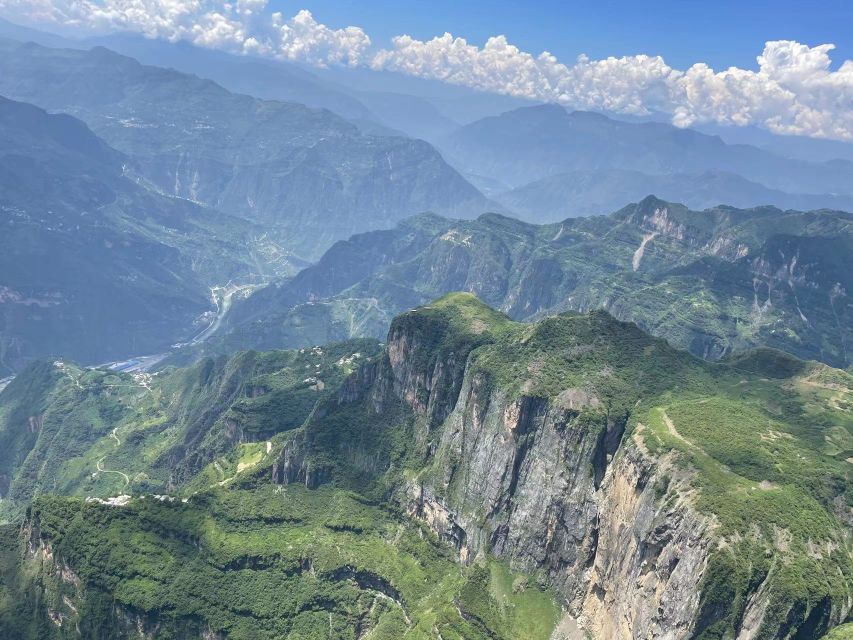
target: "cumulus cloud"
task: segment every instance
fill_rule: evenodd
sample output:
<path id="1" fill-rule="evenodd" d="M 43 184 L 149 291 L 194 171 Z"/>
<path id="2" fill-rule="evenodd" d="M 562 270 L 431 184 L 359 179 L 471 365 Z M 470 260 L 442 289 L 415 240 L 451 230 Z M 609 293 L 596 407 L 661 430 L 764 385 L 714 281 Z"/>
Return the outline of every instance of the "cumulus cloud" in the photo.
<path id="1" fill-rule="evenodd" d="M 357 65 L 362 60 L 371 43 L 369 38 L 361 28 L 351 26 L 341 29 L 332 29 L 317 22 L 309 11 L 303 9 L 292 19 L 286 21 L 280 12 L 272 15 L 273 28 L 277 31 L 277 55 L 292 60 L 300 60 L 314 64 L 324 65 L 329 63 Z"/>
<path id="2" fill-rule="evenodd" d="M 581 56 L 569 67 L 547 52 L 534 56 L 510 44 L 504 36 L 490 38 L 482 48 L 447 34 L 422 42 L 405 35 L 394 38 L 391 48 L 378 52 L 371 61 L 372 67 L 437 79 L 483 90 L 563 104 L 568 107 L 640 115 L 658 112 L 670 114 L 673 123 L 682 128 L 702 121 L 740 126 L 756 124 L 780 133 L 853 140 L 853 61 L 845 61 L 837 71 L 832 71 L 829 54 L 834 45 L 809 46 L 789 41 L 768 41 L 758 61 L 758 71 L 731 68 L 718 72 L 703 64 L 697 64 L 684 71 L 672 68 L 659 56 L 640 55 L 594 60 Z"/>
<path id="3" fill-rule="evenodd" d="M 98 31 L 126 30 L 172 41 L 185 40 L 200 46 L 310 63 L 321 66 L 332 64 L 360 65 L 434 79 L 487 91 L 561 104 L 568 107 L 638 115 L 668 113 L 674 124 L 683 128 L 702 121 L 741 126 L 755 124 L 780 133 L 853 140 L 853 60 L 832 71 L 830 43 L 812 47 L 792 41 L 769 41 L 757 59 L 758 71 L 733 67 L 718 72 L 701 62 L 683 71 L 671 67 L 659 56 L 639 55 L 592 60 L 583 55 L 568 65 L 546 51 L 536 56 L 511 44 L 505 36 L 492 37 L 481 47 L 448 33 L 424 42 L 403 34 L 394 38 L 389 48 L 372 50 L 370 37 L 359 27 L 332 28 L 320 23 L 305 9 L 292 17 L 267 12 L 267 0 L 0 0 L 0 10 L 8 16 Z"/>
<path id="4" fill-rule="evenodd" d="M 287 19 L 280 13 L 266 14 L 267 0 L 238 0 L 231 2 L 220 0 L 0 0 L 0 9 L 9 15 L 35 22 L 75 27 L 97 32 L 132 31 L 150 38 L 159 38 L 174 42 L 184 40 L 200 46 L 238 53 L 249 53 L 269 57 L 301 61 L 321 66 L 332 63 L 354 65 L 360 64 L 371 43 L 366 33 L 358 27 L 334 29 L 316 21 L 309 11 L 304 10 Z"/>

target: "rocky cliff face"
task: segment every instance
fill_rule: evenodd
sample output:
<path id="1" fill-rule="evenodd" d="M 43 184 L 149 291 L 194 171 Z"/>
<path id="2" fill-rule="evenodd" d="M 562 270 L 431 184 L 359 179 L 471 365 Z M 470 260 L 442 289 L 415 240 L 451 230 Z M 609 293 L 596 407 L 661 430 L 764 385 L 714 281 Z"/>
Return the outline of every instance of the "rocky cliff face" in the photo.
<path id="1" fill-rule="evenodd" d="M 675 485 L 665 487 L 671 469 L 645 452 L 639 435 L 622 443 L 627 416 L 608 416 L 597 397 L 581 389 L 567 389 L 552 401 L 524 395 L 515 397 L 491 388 L 486 378 L 468 368 L 459 384 L 449 384 L 441 391 L 457 397 L 447 418 L 436 422 L 433 407 L 447 404 L 442 392 L 424 392 L 443 379 L 444 366 L 437 363 L 429 370 L 413 371 L 403 355 L 411 350 L 413 338 L 393 329 L 388 346 L 397 395 L 425 419 L 429 453 L 424 470 L 399 488 L 397 498 L 409 514 L 427 523 L 440 538 L 455 546 L 463 563 L 489 552 L 510 561 L 513 567 L 526 572 L 544 574 L 563 596 L 567 606 L 597 638 L 689 638 L 701 599 L 697 588 L 708 559 L 710 522 L 693 511 L 688 494 Z"/>
<path id="2" fill-rule="evenodd" d="M 707 566 L 712 542 L 712 521 L 694 511 L 686 483 L 669 481 L 675 471 L 669 459 L 657 460 L 646 451 L 638 436 L 630 441 L 609 472 L 597 497 L 598 519 L 596 531 L 598 544 L 583 598 L 574 604 L 584 626 L 599 638 L 688 638 L 693 636 L 700 603 L 700 584 Z"/>
<path id="3" fill-rule="evenodd" d="M 437 325 L 407 322 L 405 316 L 390 328 L 386 359 L 350 379 L 336 402 L 346 404 L 368 400 L 369 411 L 379 414 L 401 403 L 415 415 L 414 439 L 422 464 L 405 474 L 394 490 L 394 500 L 412 517 L 423 522 L 458 552 L 458 561 L 468 564 L 489 553 L 509 562 L 514 569 L 541 576 L 561 594 L 568 615 L 595 638 L 611 640 L 649 638 L 683 639 L 713 637 L 702 634 L 721 612 L 710 609 L 704 594 L 705 577 L 715 551 L 729 544 L 719 533 L 716 518 L 696 508 L 695 471 L 680 463 L 675 453 L 652 453 L 646 445 L 649 429 L 637 422 L 626 432 L 631 416 L 598 397 L 590 386 L 569 387 L 550 398 L 528 392 L 530 380 L 515 391 L 496 384 L 471 355 L 476 343 L 462 341 L 460 348 L 450 350 Z M 800 622 L 788 626 L 764 621 L 772 589 L 758 581 L 745 592 L 749 604 L 733 626 L 739 639 L 812 637 L 796 635 Z M 304 440 L 284 453 L 276 480 L 318 484 L 305 457 Z M 841 623 L 850 608 L 848 603 L 825 615 L 824 625 Z M 486 341 L 478 320 L 464 320 L 471 335 Z M 793 606 L 786 615 L 797 620 Z"/>
<path id="4" fill-rule="evenodd" d="M 453 551 L 463 570 L 449 562 L 453 575 L 473 575 L 498 558 L 557 594 L 566 614 L 552 640 L 722 640 L 810 640 L 847 619 L 853 603 L 846 456 L 843 429 L 853 400 L 853 375 L 768 350 L 725 364 L 704 363 L 602 312 L 558 316 L 533 324 L 516 323 L 466 294 L 453 294 L 394 320 L 383 352 L 334 385 L 337 391 L 313 402 L 304 420 L 269 437 L 262 462 L 241 477 L 246 491 L 232 502 L 244 519 L 251 492 L 266 492 L 255 507 L 267 509 L 280 494 L 322 496 L 343 488 L 358 515 L 346 520 L 336 502 L 319 507 L 321 536 L 364 532 L 373 520 L 393 512 L 395 527 L 382 529 L 383 553 L 396 552 L 398 538 L 387 533 L 409 525 L 399 512 L 425 525 Z M 449 621 L 479 624 L 493 601 L 467 598 L 452 596 Z M 280 522 L 282 536 L 304 519 L 303 508 L 296 504 L 293 514 L 265 512 L 256 522 Z M 246 387 L 246 402 L 267 402 L 274 379 L 256 375 Z M 113 609 L 98 618 L 130 621 L 147 634 L 156 622 Z M 387 575 L 388 593 L 403 593 L 413 566 L 406 564 L 401 575 Z M 70 588 L 57 583 L 45 590 L 56 602 L 65 594 L 78 607 Z M 280 538 L 264 538 L 263 557 L 281 552 Z M 350 347 L 334 355 L 328 346 L 330 362 L 356 361 Z M 192 496 L 186 509 L 210 515 L 209 504 Z M 532 637 L 512 630 L 481 636 L 506 640 Z M 85 577 L 84 562 L 68 553 L 62 560 Z M 215 585 L 233 568 L 255 565 L 219 563 Z M 194 558 L 199 549 L 191 534 L 182 553 Z M 45 546 L 40 535 L 28 534 L 31 550 Z M 271 407 L 280 425 L 287 401 Z M 55 538 L 62 539 L 61 516 L 52 524 Z M 254 422 L 245 409 L 242 413 L 245 434 Z M 119 554 L 113 569 L 124 572 L 125 554 Z M 54 575 L 58 569 L 47 563 L 37 574 Z M 342 539 L 332 538 L 334 549 L 350 549 Z M 204 630 L 198 626 L 181 637 L 199 637 Z M 308 363 L 300 359 L 290 363 L 300 373 Z M 69 608 L 50 606 L 70 621 Z M 832 394 L 829 401 L 818 403 L 816 393 Z M 835 441 L 839 454 L 823 453 Z M 235 549 L 252 542 L 235 538 Z M 60 499 L 43 513 L 62 507 Z M 118 529 L 135 522 L 129 515 Z M 293 567 L 306 558 L 296 554 Z"/>

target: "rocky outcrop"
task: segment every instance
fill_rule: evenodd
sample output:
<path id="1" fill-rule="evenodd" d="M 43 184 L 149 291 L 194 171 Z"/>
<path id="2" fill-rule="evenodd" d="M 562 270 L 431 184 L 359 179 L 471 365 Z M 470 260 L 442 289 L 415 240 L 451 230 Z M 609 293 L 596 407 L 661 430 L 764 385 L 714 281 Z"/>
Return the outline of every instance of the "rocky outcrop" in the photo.
<path id="1" fill-rule="evenodd" d="M 372 499 L 389 500 L 454 549 L 461 564 L 471 564 L 491 553 L 518 571 L 534 575 L 561 596 L 565 615 L 553 640 L 710 640 L 809 640 L 849 617 L 852 601 L 849 582 L 803 595 L 785 593 L 779 575 L 798 557 L 783 548 L 791 542 L 777 521 L 770 524 L 770 537 L 750 519 L 747 528 L 731 528 L 724 511 L 697 507 L 705 465 L 714 463 L 707 451 L 677 429 L 647 393 L 632 395 L 637 385 L 623 361 L 642 358 L 643 374 L 678 365 L 690 376 L 694 362 L 668 351 L 657 361 L 653 353 L 669 349 L 662 342 L 644 339 L 636 327 L 621 325 L 601 311 L 584 318 L 556 318 L 526 329 L 460 295 L 397 318 L 389 332 L 386 354 L 357 369 L 334 394 L 316 405 L 303 425 L 274 440 L 281 450 L 264 472 L 276 484 L 356 486 Z M 769 352 L 738 363 L 738 376 L 765 375 L 761 366 L 789 377 L 803 363 Z M 401 603 L 396 588 L 363 568 L 348 566 L 332 576 Z M 836 554 L 849 539 L 843 531 L 820 544 L 811 535 L 800 557 Z M 122 610 L 113 613 L 121 626 L 132 623 L 150 635 L 153 622 Z M 660 437 L 666 430 L 688 449 L 671 448 Z M 661 410 L 660 431 L 642 425 Z M 826 565 L 828 572 L 844 573 L 842 558 Z M 60 621 L 71 614 L 54 606 L 51 620 Z M 543 353 L 559 351 L 564 359 L 547 362 Z M 547 367 L 561 371 L 537 377 Z M 467 621 L 478 620 L 460 608 Z"/>
<path id="2" fill-rule="evenodd" d="M 466 358 L 476 343 L 470 342 L 460 349 L 444 348 L 436 342 L 436 337 L 444 334 L 449 330 L 444 322 L 437 320 L 433 322 L 410 324 L 405 321 L 393 323 L 389 333 L 387 349 L 391 388 L 380 389 L 385 395 L 390 390 L 417 414 L 425 417 L 431 425 L 440 424 L 455 406 L 465 369 Z"/>
<path id="3" fill-rule="evenodd" d="M 709 534 L 713 523 L 693 510 L 686 480 L 666 459 L 655 459 L 645 451 L 639 437 L 631 439 L 610 469 L 597 497 L 598 514 L 596 555 L 589 572 L 586 595 L 574 604 L 581 622 L 596 638 L 660 638 L 673 640 L 691 637 L 699 609 L 701 579 L 707 566 L 713 539 Z"/>
<path id="4" fill-rule="evenodd" d="M 423 353 L 424 337 L 400 322 L 389 333 L 388 360 L 380 369 L 358 375 L 373 386 L 360 394 L 347 389 L 348 400 L 371 393 L 375 410 L 401 402 L 417 416 L 417 437 L 425 460 L 419 472 L 405 477 L 393 497 L 409 516 L 425 523 L 439 538 L 457 550 L 459 562 L 470 563 L 489 552 L 509 562 L 514 569 L 542 576 L 562 596 L 568 615 L 596 640 L 629 640 L 651 638 L 686 640 L 696 638 L 713 612 L 703 609 L 703 577 L 724 540 L 717 535 L 715 519 L 696 510 L 691 471 L 675 461 L 675 454 L 653 455 L 645 448 L 643 424 L 626 433 L 629 415 L 610 415 L 605 404 L 590 389 L 570 388 L 548 399 L 501 387 L 470 360 L 468 352 Z M 739 638 L 792 638 L 802 625 L 794 610 L 789 616 L 798 622 L 772 636 L 755 635 L 761 630 L 770 591 L 759 584 L 749 588 L 747 607 L 735 626 Z M 847 613 L 833 612 L 833 625 Z"/>
<path id="5" fill-rule="evenodd" d="M 485 377 L 473 373 L 466 378 L 455 409 L 442 426 L 438 444 L 428 467 L 406 490 L 409 511 L 453 515 L 434 519 L 445 526 L 442 535 L 458 538 L 462 560 L 490 551 L 511 561 L 519 569 L 531 572 L 544 571 L 566 594 L 574 594 L 580 587 L 580 579 L 594 552 L 595 504 L 595 461 L 599 459 L 600 434 L 606 431 L 606 419 L 602 416 L 591 425 L 581 418 L 578 409 L 565 409 L 535 397 L 508 398 L 500 391 L 491 391 Z M 420 501 L 429 507 L 414 507 L 411 497 L 419 494 L 431 497 Z"/>
<path id="6" fill-rule="evenodd" d="M 329 481 L 331 474 L 329 467 L 311 460 L 305 442 L 304 433 L 300 432 L 295 434 L 284 446 L 272 467 L 271 478 L 274 484 L 302 484 L 308 488 L 315 488 Z"/>
<path id="7" fill-rule="evenodd" d="M 543 575 L 564 597 L 567 607 L 597 637 L 604 638 L 687 637 L 699 606 L 698 584 L 708 558 L 708 521 L 698 516 L 676 482 L 660 490 L 666 476 L 658 462 L 644 452 L 637 437 L 622 445 L 628 415 L 609 415 L 601 400 L 585 388 L 566 389 L 553 399 L 515 394 L 495 386 L 487 376 L 472 366 L 458 366 L 463 353 L 446 354 L 446 361 L 415 352 L 424 346 L 420 336 L 399 322 L 389 333 L 387 377 L 394 382 L 383 389 L 418 414 L 426 434 L 424 468 L 398 488 L 395 498 L 410 516 L 423 521 L 443 540 L 455 548 L 463 564 L 489 552 L 509 561 L 517 570 Z"/>
<path id="8" fill-rule="evenodd" d="M 456 407 L 440 427 L 439 441 L 424 472 L 400 489 L 398 498 L 411 516 L 420 519 L 456 549 L 463 563 L 488 552 L 509 561 L 516 570 L 544 574 L 565 599 L 567 607 L 596 638 L 688 638 L 700 605 L 699 585 L 707 561 L 712 538 L 706 535 L 711 524 L 692 509 L 686 487 L 667 481 L 673 471 L 644 452 L 638 437 L 621 445 L 626 416 L 607 416 L 594 396 L 574 389 L 554 400 L 522 396 L 515 399 L 489 386 L 483 376 L 471 373 L 465 377 Z"/>

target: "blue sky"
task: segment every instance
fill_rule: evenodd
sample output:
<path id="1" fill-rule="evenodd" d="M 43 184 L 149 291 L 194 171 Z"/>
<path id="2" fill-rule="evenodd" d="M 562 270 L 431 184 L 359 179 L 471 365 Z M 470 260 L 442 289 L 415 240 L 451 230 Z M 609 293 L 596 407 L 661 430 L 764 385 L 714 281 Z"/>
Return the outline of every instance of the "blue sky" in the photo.
<path id="1" fill-rule="evenodd" d="M 853 0 L 632 0 L 533 0 L 454 1 L 450 0 L 307 0 L 303 2 L 273 0 L 269 6 L 288 14 L 307 7 L 318 20 L 335 27 L 353 25 L 362 26 L 381 47 L 393 36 L 405 32 L 423 40 L 448 31 L 482 45 L 489 36 L 504 34 L 521 49 L 537 53 L 546 49 L 563 59 L 573 60 L 581 52 L 595 58 L 643 53 L 662 55 L 672 65 L 683 69 L 696 62 L 705 62 L 718 69 L 734 65 L 752 69 L 756 68 L 755 60 L 766 40 L 794 40 L 811 45 L 834 43 L 837 47 L 833 55 L 836 66 L 844 59 L 853 59 Z"/>
<path id="2" fill-rule="evenodd" d="M 153 38 L 189 41 L 197 46 L 318 66 L 349 65 L 394 72 L 581 109 L 640 116 L 666 114 L 677 127 L 709 122 L 727 126 L 759 125 L 775 133 L 853 141 L 853 0 L 582 0 L 523 2 L 519 0 L 466 1 L 429 0 L 0 0 L 0 15 L 74 32 L 132 31 Z"/>

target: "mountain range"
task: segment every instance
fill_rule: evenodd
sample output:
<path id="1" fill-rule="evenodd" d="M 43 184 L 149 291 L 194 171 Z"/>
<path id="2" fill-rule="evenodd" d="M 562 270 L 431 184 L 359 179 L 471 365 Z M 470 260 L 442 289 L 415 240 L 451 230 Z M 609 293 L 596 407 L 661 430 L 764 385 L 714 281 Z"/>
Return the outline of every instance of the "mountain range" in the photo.
<path id="1" fill-rule="evenodd" d="M 317 68 L 118 33 L 74 40 L 0 22 L 0 637 L 20 639 L 391 640 L 847 640 L 853 633 L 853 498 L 849 489 L 853 449 L 853 145 L 708 125 L 679 130 L 654 113 L 641 116 L 586 113 L 359 66 Z"/>
<path id="2" fill-rule="evenodd" d="M 568 216 L 606 213 L 649 193 L 699 209 L 720 204 L 748 207 L 771 204 L 784 209 L 850 208 L 849 179 L 853 145 L 842 142 L 772 134 L 754 127 L 726 127 L 704 124 L 686 132 L 668 125 L 662 116 L 642 119 L 613 114 L 568 113 L 553 104 L 530 108 L 530 102 L 387 72 L 366 69 L 312 68 L 294 63 L 241 56 L 127 34 L 72 39 L 24 28 L 0 20 L 0 37 L 80 50 L 102 46 L 144 62 L 211 79 L 230 91 L 328 109 L 352 122 L 365 134 L 419 137 L 441 148 L 455 167 L 487 194 L 527 221 L 555 221 Z M 484 158 L 503 165 L 489 168 L 481 164 Z M 521 131 L 527 131 L 519 141 L 512 138 Z M 648 186 L 638 189 L 640 179 Z"/>
<path id="3" fill-rule="evenodd" d="M 841 367 L 851 366 L 851 282 L 853 246 L 853 214 L 835 211 L 794 212 L 767 207 L 743 210 L 723 206 L 699 212 L 650 197 L 607 216 L 568 219 L 558 224 L 534 225 L 496 214 L 486 214 L 473 221 L 455 221 L 429 215 L 413 218 L 391 231 L 369 232 L 336 244 L 319 261 L 285 282 L 262 289 L 232 308 L 219 336 L 200 347 L 204 353 L 226 353 L 239 349 L 308 345 L 358 335 L 382 337 L 393 315 L 443 294 L 458 290 L 471 292 L 516 320 L 534 319 L 562 311 L 601 308 L 701 357 L 713 359 L 761 344 Z"/>
<path id="4" fill-rule="evenodd" d="M 743 178 L 734 197 L 750 196 L 749 207 L 777 202 L 792 209 L 802 194 L 823 194 L 848 197 L 853 195 L 853 162 L 843 159 L 815 162 L 786 157 L 754 146 L 726 144 L 721 138 L 659 122 L 630 122 L 591 112 L 569 111 L 557 105 L 541 105 L 521 108 L 471 123 L 446 136 L 439 145 L 450 161 L 467 175 L 483 177 L 514 192 L 509 200 L 516 202 L 525 192 L 518 189 L 545 178 L 551 188 L 560 182 L 560 175 L 569 173 L 565 189 L 546 203 L 546 208 L 565 207 L 577 214 L 589 212 L 590 199 L 609 171 L 637 172 L 655 177 L 687 174 L 709 192 L 713 204 L 729 204 L 727 185 L 716 185 L 713 178 L 721 172 Z M 605 173 L 590 184 L 591 194 L 575 182 L 573 191 L 571 172 Z M 675 199 L 676 194 L 671 182 L 661 184 L 674 193 L 656 193 L 661 197 Z M 749 181 L 752 193 L 744 192 L 744 181 Z M 498 187 L 493 185 L 488 193 L 496 197 Z M 768 190 L 775 190 L 772 200 L 761 200 L 769 195 Z M 535 186 L 531 184 L 530 191 L 542 199 Z M 580 199 L 578 208 L 572 209 L 574 199 Z M 694 191 L 701 190 L 695 186 L 682 188 Z M 591 213 L 607 213 L 599 209 Z"/>
<path id="5" fill-rule="evenodd" d="M 0 374 L 15 371 L 34 358 L 62 355 L 92 364 L 167 348 L 171 343 L 201 330 L 198 318 L 211 308 L 210 287 L 233 278 L 282 274 L 290 267 L 264 240 L 262 231 L 244 222 L 180 198 L 167 197 L 143 187 L 123 172 L 127 158 L 103 142 L 80 121 L 68 115 L 52 115 L 34 106 L 0 98 L 0 228 Z"/>
<path id="6" fill-rule="evenodd" d="M 300 103 L 311 107 L 328 109 L 365 129 L 390 131 L 396 128 L 408 135 L 433 141 L 433 137 L 447 133 L 463 124 L 530 104 L 528 100 L 479 92 L 466 88 L 385 71 L 350 68 L 343 70 L 333 67 L 319 68 L 282 60 L 273 61 L 249 55 L 237 55 L 190 45 L 185 42 L 171 42 L 147 38 L 129 33 L 119 33 L 81 38 L 64 37 L 11 23 L 0 18 L 0 37 L 23 42 L 33 42 L 47 47 L 88 50 L 99 45 L 149 65 L 169 68 L 213 80 L 230 91 L 266 99 Z"/>
<path id="7" fill-rule="evenodd" d="M 2 528 L 0 629 L 22 638 L 59 639 L 67 628 L 102 639 L 132 636 L 233 638 L 332 637 L 511 639 L 578 638 L 578 621 L 598 638 L 642 638 L 679 630 L 677 637 L 817 638 L 849 616 L 851 590 L 849 465 L 851 376 L 842 371 L 764 348 L 718 363 L 706 363 L 600 311 L 554 316 L 533 324 L 516 323 L 466 294 L 454 294 L 394 319 L 383 350 L 368 342 L 203 360 L 194 366 L 153 375 L 86 370 L 67 362 L 35 364 L 0 393 L 4 509 L 13 511 L 37 496 L 18 524 Z"/>
<path id="8" fill-rule="evenodd" d="M 853 210 L 853 195 L 792 194 L 776 189 L 771 189 L 733 173 L 713 170 L 697 174 L 678 173 L 657 175 L 622 169 L 603 169 L 599 170 L 579 170 L 553 175 L 496 195 L 495 199 L 526 221 L 543 223 L 560 221 L 570 217 L 598 214 L 619 209 L 627 202 L 635 202 L 652 193 L 665 200 L 681 203 L 695 210 L 709 209 L 724 204 L 739 208 L 749 208 L 759 205 L 770 205 L 781 209 L 808 210 L 820 209 Z"/>
<path id="9" fill-rule="evenodd" d="M 230 92 L 211 81 L 165 69 L 142 65 L 134 60 L 99 47 L 87 51 L 49 48 L 7 40 L 0 42 L 0 95 L 79 117 L 101 138 L 128 157 L 127 170 L 159 191 L 198 202 L 266 226 L 284 248 L 310 260 L 335 241 L 365 229 L 387 227 L 406 216 L 426 210 L 459 214 L 477 214 L 490 207 L 487 200 L 443 160 L 440 154 L 426 142 L 400 137 L 362 135 L 356 126 L 326 110 L 311 109 L 304 105 L 259 99 Z"/>

